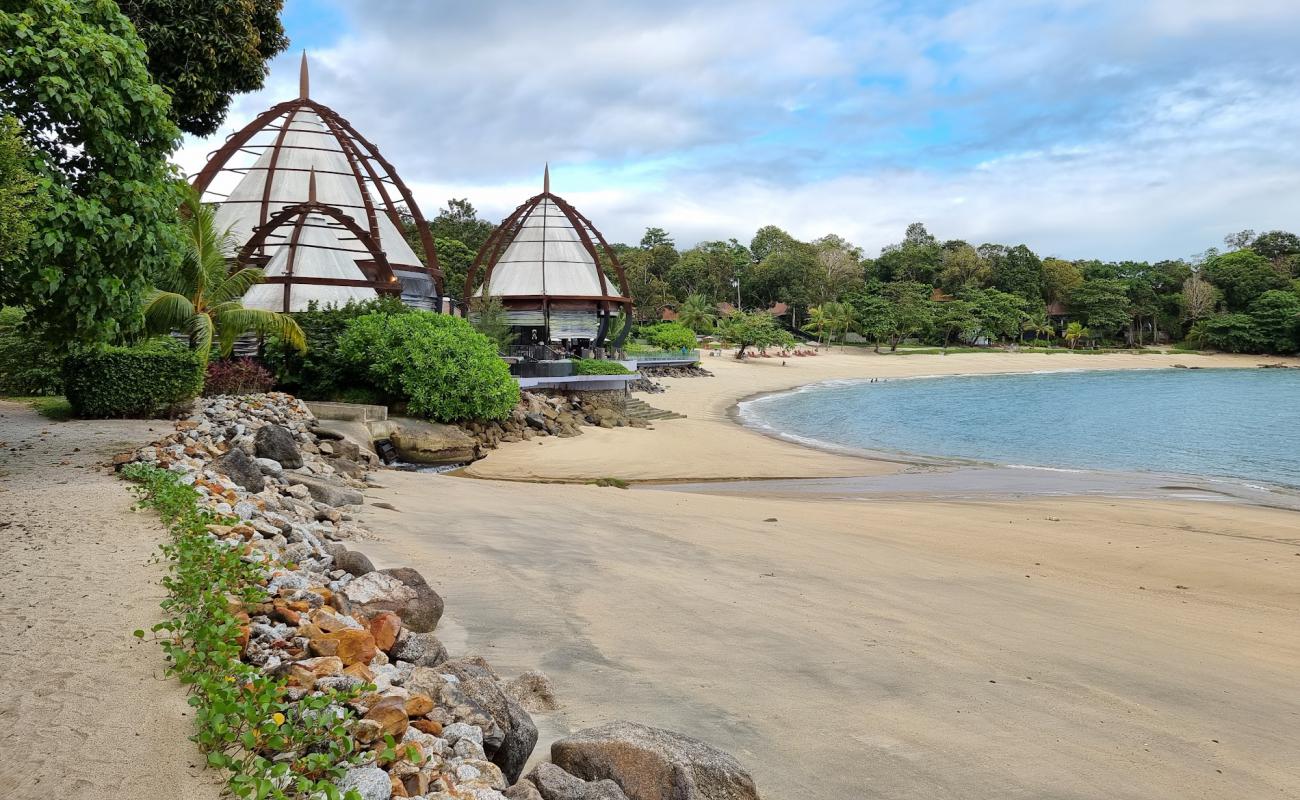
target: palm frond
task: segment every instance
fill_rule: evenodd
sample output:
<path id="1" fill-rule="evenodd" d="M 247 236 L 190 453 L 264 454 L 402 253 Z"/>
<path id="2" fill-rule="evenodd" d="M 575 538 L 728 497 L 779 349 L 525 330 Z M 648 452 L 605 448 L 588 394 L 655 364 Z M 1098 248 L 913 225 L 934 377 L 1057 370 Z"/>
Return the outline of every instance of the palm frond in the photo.
<path id="1" fill-rule="evenodd" d="M 151 334 L 164 334 L 176 330 L 184 330 L 195 313 L 194 307 L 188 298 L 176 293 L 154 290 L 145 300 L 142 310 L 147 331 Z"/>
<path id="2" fill-rule="evenodd" d="M 224 303 L 216 315 L 219 334 L 219 345 L 223 356 L 228 356 L 233 349 L 233 344 L 238 337 L 249 332 L 267 335 L 275 335 L 302 352 L 306 351 L 305 335 L 299 326 L 289 315 L 265 310 L 242 308 L 233 303 Z"/>
<path id="3" fill-rule="evenodd" d="M 210 286 L 208 292 L 208 301 L 214 305 L 241 298 L 252 286 L 262 282 L 265 278 L 263 270 L 255 267 L 246 267 L 224 278 L 220 282 Z"/>
<path id="4" fill-rule="evenodd" d="M 186 291 L 194 300 L 196 305 L 203 305 L 205 296 L 211 288 L 220 284 L 225 278 L 228 271 L 227 253 L 233 250 L 233 233 L 229 228 L 220 231 L 216 225 L 215 211 L 212 206 L 202 203 L 198 192 L 192 191 L 186 196 L 183 229 L 186 246 L 181 265 L 181 277 L 186 285 Z"/>
<path id="5" fill-rule="evenodd" d="M 200 354 L 205 364 L 210 357 L 214 332 L 212 319 L 206 314 L 196 314 L 191 317 L 186 330 L 191 340 L 191 346 Z"/>

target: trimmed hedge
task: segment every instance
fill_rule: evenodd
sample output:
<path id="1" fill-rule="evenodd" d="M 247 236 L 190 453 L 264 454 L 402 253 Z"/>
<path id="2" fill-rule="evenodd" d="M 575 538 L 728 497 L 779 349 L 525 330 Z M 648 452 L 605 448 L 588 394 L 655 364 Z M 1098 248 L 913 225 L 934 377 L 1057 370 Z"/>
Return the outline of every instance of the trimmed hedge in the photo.
<path id="1" fill-rule="evenodd" d="M 0 395 L 25 396 L 59 395 L 62 391 L 61 373 L 62 355 L 49 346 L 42 338 L 43 331 L 40 325 L 32 324 L 23 310 L 15 307 L 2 307 L 0 311 Z"/>
<path id="2" fill-rule="evenodd" d="M 181 344 L 169 339 L 154 339 L 133 347 L 109 347 L 70 356 L 64 361 L 64 385 L 65 393 L 76 415 L 90 418 L 158 416 L 195 398 L 203 387 L 204 373 L 200 358 Z"/>
<path id="3" fill-rule="evenodd" d="M 442 422 L 504 419 L 520 400 L 519 386 L 498 354 L 496 344 L 459 317 L 422 311 L 395 315 L 369 314 L 350 321 L 338 344 L 339 355 L 352 369 L 363 370 L 378 389 L 393 398 L 406 399 L 409 413 Z"/>
<path id="4" fill-rule="evenodd" d="M 697 339 L 694 331 L 678 323 L 672 322 L 665 322 L 646 330 L 646 338 L 652 344 L 664 350 L 674 351 L 684 349 L 694 349 L 697 345 Z"/>
<path id="5" fill-rule="evenodd" d="M 616 375 L 631 374 L 631 370 L 626 369 L 620 362 L 595 359 L 572 359 L 574 366 L 574 375 Z"/>

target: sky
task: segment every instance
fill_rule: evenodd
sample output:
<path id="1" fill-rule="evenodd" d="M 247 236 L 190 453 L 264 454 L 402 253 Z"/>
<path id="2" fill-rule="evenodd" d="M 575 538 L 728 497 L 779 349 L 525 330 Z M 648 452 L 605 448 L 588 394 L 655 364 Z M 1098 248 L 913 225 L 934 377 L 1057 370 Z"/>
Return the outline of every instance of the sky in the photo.
<path id="1" fill-rule="evenodd" d="M 937 0 L 656 0 L 652 2 L 463 2 L 379 0 L 287 0 L 283 19 L 292 47 L 274 60 L 264 90 L 238 97 L 220 133 L 205 140 L 187 139 L 175 160 L 191 175 L 220 141 L 270 105 L 296 96 L 300 51 L 309 53 L 313 98 L 334 108 L 382 150 L 431 219 L 450 197 L 465 197 L 494 222 L 541 189 L 542 164 L 550 162 L 553 191 L 571 201 L 613 241 L 637 242 L 648 225 L 665 228 L 682 248 L 715 238 L 748 241 L 761 225 L 775 224 L 806 240 L 835 232 L 874 255 L 919 220 L 938 238 L 1027 245 L 1045 257 L 1151 260 L 1192 256 L 1242 228 L 1300 230 L 1300 0 L 972 0 L 966 3 Z"/>

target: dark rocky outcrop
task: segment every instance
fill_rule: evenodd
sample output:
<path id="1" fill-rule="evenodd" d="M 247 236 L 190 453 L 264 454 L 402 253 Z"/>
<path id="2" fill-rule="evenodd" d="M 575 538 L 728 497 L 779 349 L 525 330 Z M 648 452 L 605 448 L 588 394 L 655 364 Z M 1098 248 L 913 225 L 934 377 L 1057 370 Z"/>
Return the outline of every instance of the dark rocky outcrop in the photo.
<path id="1" fill-rule="evenodd" d="M 437 667 L 440 673 L 455 676 L 462 691 L 489 712 L 504 734 L 501 745 L 488 754 L 493 763 L 500 767 L 507 780 L 512 783 L 518 779 L 537 741 L 538 732 L 530 716 L 517 702 L 505 694 L 499 683 L 498 678 L 486 661 L 480 657 L 465 657 L 445 662 Z"/>
<path id="2" fill-rule="evenodd" d="M 260 492 L 264 488 L 265 480 L 261 470 L 255 461 L 240 448 L 234 448 L 213 463 L 213 467 L 216 472 L 224 474 L 241 487 L 250 492 Z"/>
<path id="3" fill-rule="evenodd" d="M 358 505 L 364 502 L 364 497 L 361 492 L 316 478 L 311 478 L 297 474 L 285 474 L 285 478 L 289 484 L 305 486 L 313 499 L 334 507 L 349 505 Z"/>
<path id="4" fill-rule="evenodd" d="M 554 763 L 573 775 L 588 781 L 610 779 L 617 783 L 631 800 L 757 800 L 758 792 L 750 775 L 733 756 L 699 740 L 674 732 L 626 721 L 618 721 L 581 731 L 551 744 L 551 756 Z"/>
<path id="5" fill-rule="evenodd" d="M 606 779 L 590 782 L 579 779 L 552 763 L 543 762 L 533 769 L 527 777 L 537 788 L 543 800 L 628 800 L 627 796 L 614 781 Z"/>
<path id="6" fill-rule="evenodd" d="M 428 584 L 419 572 L 409 567 L 399 567 L 379 570 L 384 574 L 395 578 L 415 593 L 415 597 L 399 609 L 394 609 L 402 619 L 404 624 L 414 632 L 427 632 L 435 630 L 444 610 L 444 600 Z"/>
<path id="7" fill-rule="evenodd" d="M 374 571 L 375 567 L 369 558 L 361 552 L 353 550 L 345 550 L 339 555 L 335 556 L 334 566 L 358 577 Z"/>
<path id="8" fill-rule="evenodd" d="M 303 466 L 303 457 L 293 434 L 283 426 L 271 424 L 258 429 L 253 440 L 257 457 L 269 458 L 279 463 L 286 469 L 297 469 Z"/>

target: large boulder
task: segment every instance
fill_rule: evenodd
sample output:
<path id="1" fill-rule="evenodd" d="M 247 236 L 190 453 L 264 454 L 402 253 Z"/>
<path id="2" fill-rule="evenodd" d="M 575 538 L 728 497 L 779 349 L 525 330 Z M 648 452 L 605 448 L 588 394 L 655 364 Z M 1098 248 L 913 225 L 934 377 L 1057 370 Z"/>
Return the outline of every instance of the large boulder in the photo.
<path id="1" fill-rule="evenodd" d="M 417 666 L 434 667 L 447 661 L 448 654 L 444 646 L 434 633 L 429 632 L 419 633 L 404 630 L 388 653 L 392 659 L 409 662 Z"/>
<path id="2" fill-rule="evenodd" d="M 271 459 L 279 463 L 286 469 L 296 469 L 302 467 L 304 462 L 293 434 L 282 426 L 269 424 L 259 428 L 254 437 L 254 446 L 258 457 Z"/>
<path id="3" fill-rule="evenodd" d="M 213 463 L 213 467 L 216 472 L 224 474 L 237 484 L 250 492 L 256 493 L 263 490 L 265 481 L 262 472 L 255 461 L 241 449 L 236 447 Z"/>
<path id="4" fill-rule="evenodd" d="M 459 427 L 408 418 L 396 418 L 390 421 L 389 439 L 403 461 L 424 464 L 443 464 L 474 461 L 476 440 Z"/>
<path id="5" fill-rule="evenodd" d="M 490 713 L 505 737 L 497 749 L 488 752 L 491 761 L 500 767 L 508 782 L 517 781 L 537 742 L 538 731 L 529 714 L 513 699 L 506 695 L 499 683 L 498 678 L 486 661 L 480 657 L 466 657 L 441 663 L 436 668 L 439 673 L 456 677 L 461 690 Z"/>
<path id="6" fill-rule="evenodd" d="M 617 783 L 631 800 L 756 800 L 759 796 L 752 778 L 736 759 L 711 745 L 678 733 L 626 721 L 618 721 L 581 731 L 551 744 L 551 758 L 554 763 L 573 775 L 588 781 L 610 779 Z"/>
<path id="7" fill-rule="evenodd" d="M 343 570 L 354 576 L 359 577 L 375 571 L 374 565 L 366 555 L 358 551 L 344 549 L 342 553 L 334 556 L 334 567 Z"/>
<path id="8" fill-rule="evenodd" d="M 401 610 L 416 598 L 415 592 L 396 578 L 383 572 L 370 572 L 352 580 L 334 595 L 339 609 L 346 614 L 359 614 L 369 617 L 383 611 L 391 611 L 401 616 Z"/>
<path id="9" fill-rule="evenodd" d="M 415 666 L 402 685 L 410 692 L 429 696 L 438 708 L 429 718 L 438 718 L 443 721 L 461 722 L 479 729 L 482 737 L 481 746 L 486 750 L 494 750 L 500 747 L 504 740 L 504 734 L 491 713 L 478 702 L 467 694 L 453 676 L 444 675 L 438 667 Z"/>
<path id="10" fill-rule="evenodd" d="M 313 499 L 331 506 L 358 505 L 364 503 L 364 497 L 361 492 L 316 478 L 311 478 L 295 473 L 286 473 L 285 477 L 291 485 L 301 485 L 306 488 Z"/>
<path id="11" fill-rule="evenodd" d="M 393 577 L 415 593 L 414 598 L 410 600 L 400 609 L 393 609 L 401 618 L 406 627 L 416 632 L 429 632 L 435 630 L 444 610 L 444 601 L 429 585 L 420 572 L 408 567 L 399 567 L 380 570 L 383 574 Z"/>
<path id="12" fill-rule="evenodd" d="M 553 763 L 544 762 L 537 765 L 527 778 L 536 786 L 543 800 L 628 800 L 626 795 L 615 782 L 607 779 L 593 782 L 584 781 L 570 774 Z"/>

